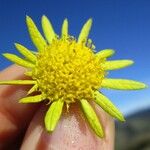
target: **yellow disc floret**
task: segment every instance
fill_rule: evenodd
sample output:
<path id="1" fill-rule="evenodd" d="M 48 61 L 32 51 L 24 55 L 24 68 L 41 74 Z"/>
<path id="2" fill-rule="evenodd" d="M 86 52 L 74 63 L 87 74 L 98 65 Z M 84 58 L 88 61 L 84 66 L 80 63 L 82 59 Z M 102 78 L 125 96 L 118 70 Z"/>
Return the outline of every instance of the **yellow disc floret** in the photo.
<path id="1" fill-rule="evenodd" d="M 88 47 L 81 43 L 77 43 L 75 39 L 68 37 L 70 38 L 66 38 L 56 39 L 42 51 L 38 54 L 37 64 L 36 65 L 35 70 L 33 70 L 33 78 L 37 80 L 40 92 L 46 94 L 46 97 L 51 101 L 62 99 L 66 102 L 69 103 L 74 102 L 74 101 L 83 99 L 83 98 L 88 100 L 93 98 L 92 96 L 93 91 L 100 88 L 102 79 L 103 79 L 104 75 L 104 70 L 102 70 L 101 64 L 97 58 L 96 58 L 94 53 L 92 49 Z"/>

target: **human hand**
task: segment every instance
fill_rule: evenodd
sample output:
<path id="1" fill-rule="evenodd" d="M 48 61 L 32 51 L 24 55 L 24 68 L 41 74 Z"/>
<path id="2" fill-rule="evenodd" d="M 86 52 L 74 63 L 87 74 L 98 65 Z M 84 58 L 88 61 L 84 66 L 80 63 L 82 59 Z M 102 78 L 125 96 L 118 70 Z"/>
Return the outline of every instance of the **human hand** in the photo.
<path id="1" fill-rule="evenodd" d="M 64 112 L 55 130 L 51 133 L 47 133 L 44 126 L 43 121 L 44 116 L 47 106 L 42 104 L 22 104 L 18 103 L 19 99 L 25 96 L 30 86 L 10 85 L 4 85 L 0 87 L 0 149 L 9 149 L 14 150 L 12 149 L 31 150 L 41 150 L 39 149 L 46 150 L 48 149 L 53 150 L 101 150 L 99 149 L 106 150 L 113 150 L 114 146 L 114 124 L 112 119 L 100 108 L 93 104 L 98 115 L 101 121 L 105 134 L 105 138 L 100 138 L 95 135 L 88 126 L 88 123 L 83 119 L 82 114 L 78 108 L 77 104 L 70 106 L 69 113 Z M 23 74 L 25 70 L 24 68 L 16 66 L 15 64 L 0 72 L 0 80 L 25 79 L 27 78 Z"/>

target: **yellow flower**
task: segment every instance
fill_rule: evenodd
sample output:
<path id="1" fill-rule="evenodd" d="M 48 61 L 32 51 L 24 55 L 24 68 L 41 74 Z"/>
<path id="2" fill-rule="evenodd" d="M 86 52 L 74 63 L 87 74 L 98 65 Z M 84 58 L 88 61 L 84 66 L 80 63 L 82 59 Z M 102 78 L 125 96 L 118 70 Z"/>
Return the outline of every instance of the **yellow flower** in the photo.
<path id="1" fill-rule="evenodd" d="M 30 50 L 20 44 L 15 44 L 16 48 L 23 56 L 23 58 L 17 56 L 13 54 L 7 53 L 3 54 L 6 58 L 15 63 L 28 69 L 28 71 L 24 74 L 32 78 L 29 80 L 22 80 L 4 81 L 0 81 L 0 84 L 33 85 L 31 89 L 28 92 L 28 96 L 20 100 L 20 103 L 37 103 L 45 100 L 49 101 L 50 106 L 45 116 L 45 126 L 47 131 L 50 132 L 54 130 L 60 117 L 65 103 L 68 111 L 71 103 L 75 103 L 76 102 L 80 103 L 81 108 L 89 124 L 93 130 L 99 137 L 103 137 L 104 133 L 102 127 L 98 118 L 95 112 L 90 104 L 90 101 L 94 101 L 97 104 L 104 110 L 113 117 L 121 121 L 124 121 L 124 118 L 121 112 L 114 106 L 110 100 L 99 91 L 102 88 L 107 88 L 123 90 L 134 90 L 146 88 L 146 84 L 135 81 L 123 79 L 113 79 L 107 78 L 107 74 L 108 70 L 113 70 L 123 68 L 133 64 L 133 61 L 129 60 L 120 60 L 108 61 L 107 58 L 113 55 L 114 51 L 110 49 L 106 49 L 101 51 L 97 53 L 94 51 L 95 47 L 92 42 L 88 37 L 91 27 L 92 23 L 92 19 L 89 19 L 84 25 L 79 35 L 78 40 L 68 34 L 68 22 L 66 18 L 64 21 L 62 27 L 61 36 L 59 36 L 55 33 L 51 24 L 47 17 L 43 16 L 41 21 L 44 34 L 45 38 L 43 37 L 30 17 L 26 16 L 26 21 L 28 29 L 31 39 L 33 43 L 37 49 L 37 52 L 30 51 Z M 41 93 L 38 95 L 33 96 L 29 95 L 36 91 Z"/>

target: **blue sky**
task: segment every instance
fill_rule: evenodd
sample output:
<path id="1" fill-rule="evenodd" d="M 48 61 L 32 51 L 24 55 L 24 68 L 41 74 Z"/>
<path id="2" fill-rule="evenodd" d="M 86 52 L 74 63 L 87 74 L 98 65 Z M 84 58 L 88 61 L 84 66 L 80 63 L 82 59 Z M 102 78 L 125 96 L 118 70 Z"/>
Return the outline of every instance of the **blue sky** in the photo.
<path id="1" fill-rule="evenodd" d="M 25 22 L 25 16 L 27 15 L 31 16 L 41 31 L 41 27 L 40 20 L 43 14 L 47 15 L 51 21 L 56 31 L 59 35 L 62 22 L 64 18 L 68 18 L 69 22 L 69 33 L 77 37 L 83 24 L 88 18 L 93 17 L 93 26 L 90 35 L 96 46 L 97 51 L 107 48 L 111 48 L 116 50 L 116 55 L 111 58 L 114 59 L 132 59 L 136 62 L 134 65 L 128 68 L 117 71 L 112 71 L 109 73 L 109 77 L 134 79 L 137 80 L 142 81 L 150 85 L 150 61 L 150 1 L 146 0 L 133 0 L 135 1 L 127 0 L 78 0 L 74 1 L 68 0 L 22 0 L 21 1 L 15 0 L 12 1 L 8 0 L 0 0 L 0 53 L 8 52 L 13 53 L 17 53 L 14 47 L 13 43 L 16 42 L 22 43 L 22 44 L 31 49 L 35 49 L 33 45 L 30 40 L 27 30 Z M 150 89 L 139 91 L 122 91 L 113 91 L 103 90 L 104 93 L 126 114 L 133 112 L 146 107 L 150 107 Z M 0 57 L 0 68 L 1 70 L 11 64 L 11 63 L 1 56 Z"/>

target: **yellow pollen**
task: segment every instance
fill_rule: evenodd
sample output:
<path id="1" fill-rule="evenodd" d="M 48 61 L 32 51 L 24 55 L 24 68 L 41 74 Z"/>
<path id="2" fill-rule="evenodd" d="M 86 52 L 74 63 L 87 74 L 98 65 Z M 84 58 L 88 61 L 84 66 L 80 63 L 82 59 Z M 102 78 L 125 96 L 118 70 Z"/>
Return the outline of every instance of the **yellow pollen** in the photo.
<path id="1" fill-rule="evenodd" d="M 71 103 L 76 101 L 77 100 L 85 99 L 89 100 L 94 98 L 92 92 L 100 88 L 102 80 L 104 77 L 104 71 L 101 66 L 102 62 L 96 57 L 93 51 L 90 47 L 88 47 L 81 43 L 77 43 L 75 39 L 68 37 L 70 38 L 65 38 L 57 39 L 53 40 L 51 44 L 45 47 L 45 49 L 40 51 L 38 55 L 37 56 L 37 61 L 36 66 L 32 73 L 32 77 L 38 82 L 39 91 L 43 94 L 45 94 L 47 98 L 51 101 L 62 99 L 67 103 Z"/>

